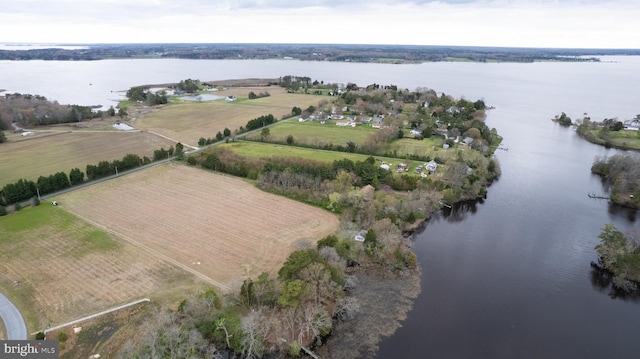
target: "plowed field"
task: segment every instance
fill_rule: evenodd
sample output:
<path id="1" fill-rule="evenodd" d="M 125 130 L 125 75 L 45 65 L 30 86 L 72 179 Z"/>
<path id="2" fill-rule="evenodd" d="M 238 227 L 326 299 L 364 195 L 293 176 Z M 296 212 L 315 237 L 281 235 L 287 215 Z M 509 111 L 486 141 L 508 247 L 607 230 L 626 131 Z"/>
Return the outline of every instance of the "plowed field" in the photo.
<path id="1" fill-rule="evenodd" d="M 196 281 L 195 277 L 159 257 L 150 256 L 143 250 L 94 227 L 59 208 L 43 202 L 40 206 L 25 209 L 16 214 L 4 217 L 0 223 L 0 286 L 24 314 L 29 330 L 40 330 L 91 314 L 144 297 L 163 298 L 174 295 L 177 289 L 183 298 L 189 290 L 205 287 Z"/>
<path id="2" fill-rule="evenodd" d="M 209 172 L 175 163 L 157 166 L 67 194 L 57 198 L 62 208 L 128 241 L 144 248 L 149 256 L 160 258 L 175 264 L 224 289 L 228 288 L 248 276 L 254 277 L 264 271 L 275 273 L 293 249 L 294 243 L 300 238 L 315 241 L 335 231 L 339 223 L 337 217 L 330 213 L 289 199 L 263 192 L 242 180 Z"/>

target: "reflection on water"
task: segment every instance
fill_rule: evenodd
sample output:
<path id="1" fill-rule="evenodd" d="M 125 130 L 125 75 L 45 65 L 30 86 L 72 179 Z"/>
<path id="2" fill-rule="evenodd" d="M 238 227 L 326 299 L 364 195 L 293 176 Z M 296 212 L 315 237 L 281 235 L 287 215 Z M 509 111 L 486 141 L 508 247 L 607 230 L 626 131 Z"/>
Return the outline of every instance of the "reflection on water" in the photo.
<path id="1" fill-rule="evenodd" d="M 592 262 L 591 265 L 590 277 L 593 288 L 603 293 L 607 293 L 611 298 L 625 301 L 640 302 L 640 292 L 629 293 L 625 291 L 617 289 L 612 285 L 613 279 L 611 272 L 604 270 L 597 263 Z"/>
<path id="2" fill-rule="evenodd" d="M 484 204 L 484 199 L 480 199 L 476 200 L 473 200 L 461 202 L 454 204 L 451 208 L 443 207 L 442 212 L 443 216 L 447 221 L 452 223 L 461 222 L 468 218 L 469 215 L 475 214 L 478 210 L 478 206 Z"/>
<path id="3" fill-rule="evenodd" d="M 608 213 L 613 217 L 626 217 L 628 221 L 632 223 L 636 221 L 636 216 L 637 218 L 638 211 L 630 208 L 625 207 L 609 202 L 608 207 Z"/>

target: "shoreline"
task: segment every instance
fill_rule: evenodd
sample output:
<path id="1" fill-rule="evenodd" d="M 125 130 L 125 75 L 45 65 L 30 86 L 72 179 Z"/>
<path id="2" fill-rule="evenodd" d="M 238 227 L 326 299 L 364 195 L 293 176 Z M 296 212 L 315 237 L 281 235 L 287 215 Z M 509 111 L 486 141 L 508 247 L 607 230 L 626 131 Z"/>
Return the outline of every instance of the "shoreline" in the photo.
<path id="1" fill-rule="evenodd" d="M 345 359 L 372 358 L 377 355 L 381 341 L 391 336 L 402 326 L 402 322 L 407 319 L 414 306 L 415 300 L 421 292 L 421 268 L 419 265 L 416 269 L 395 273 L 373 269 L 369 267 L 358 267 L 353 269 L 351 274 L 357 278 L 358 284 L 356 288 L 351 291 L 349 295 L 357 300 L 360 307 L 354 317 L 345 321 L 337 322 L 330 336 L 323 344 L 314 348 L 315 352 L 323 358 L 335 358 L 339 357 Z"/>

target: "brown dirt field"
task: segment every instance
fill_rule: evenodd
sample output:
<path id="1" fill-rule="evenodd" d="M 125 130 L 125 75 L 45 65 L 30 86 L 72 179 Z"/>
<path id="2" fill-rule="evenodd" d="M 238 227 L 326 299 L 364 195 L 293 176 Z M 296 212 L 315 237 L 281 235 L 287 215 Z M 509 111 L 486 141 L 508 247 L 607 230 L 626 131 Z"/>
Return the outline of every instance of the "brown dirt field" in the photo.
<path id="1" fill-rule="evenodd" d="M 25 316 L 29 331 L 43 330 L 50 325 L 56 325 L 145 297 L 157 298 L 163 295 L 170 297 L 175 290 L 181 290 L 183 295 L 190 291 L 197 291 L 204 287 L 196 278 L 162 259 L 148 254 L 134 245 L 103 232 L 96 231 L 96 228 L 55 207 L 33 207 L 22 211 L 40 211 L 42 223 L 20 232 L 1 232 L 11 237 L 3 242 L 0 254 L 0 286 L 6 289 Z"/>
<path id="2" fill-rule="evenodd" d="M 63 208 L 121 237 L 148 249 L 149 253 L 177 264 L 195 274 L 209 278 L 209 283 L 218 283 L 222 289 L 232 287 L 248 276 L 255 277 L 264 271 L 275 273 L 294 248 L 294 243 L 301 239 L 316 241 L 335 231 L 339 224 L 338 218 L 329 212 L 288 199 L 261 191 L 241 179 L 221 175 L 176 163 L 170 163 L 157 166 L 67 194 L 57 198 Z"/>
<path id="3" fill-rule="evenodd" d="M 139 106 L 130 106 L 127 110 L 134 127 L 155 132 L 176 140 L 188 145 L 195 146 L 200 138 L 214 138 L 217 132 L 229 128 L 232 132 L 241 126 L 245 126 L 249 120 L 265 115 L 272 114 L 278 119 L 285 115 L 290 114 L 292 108 L 296 106 L 304 109 L 311 105 L 317 106 L 319 101 L 327 98 L 319 95 L 288 94 L 284 88 L 275 86 L 267 87 L 232 87 L 223 91 L 213 92 L 214 95 L 225 96 L 233 95 L 239 98 L 236 102 L 228 102 L 221 100 L 183 103 L 151 108 Z M 268 91 L 272 96 L 251 100 L 246 99 L 250 91 L 257 93 Z"/>
<path id="4" fill-rule="evenodd" d="M 71 169 L 77 167 L 84 172 L 88 164 L 96 165 L 101 161 L 111 161 L 122 158 L 129 153 L 136 154 L 141 157 L 146 156 L 153 158 L 153 151 L 163 147 L 167 149 L 175 143 L 155 135 L 143 132 L 117 131 L 98 131 L 94 132 L 82 131 L 64 132 L 40 134 L 28 140 L 4 143 L 0 148 L 0 187 L 9 183 L 13 183 L 20 179 L 24 179 L 36 181 L 39 176 L 48 176 L 61 171 L 68 174 Z"/>

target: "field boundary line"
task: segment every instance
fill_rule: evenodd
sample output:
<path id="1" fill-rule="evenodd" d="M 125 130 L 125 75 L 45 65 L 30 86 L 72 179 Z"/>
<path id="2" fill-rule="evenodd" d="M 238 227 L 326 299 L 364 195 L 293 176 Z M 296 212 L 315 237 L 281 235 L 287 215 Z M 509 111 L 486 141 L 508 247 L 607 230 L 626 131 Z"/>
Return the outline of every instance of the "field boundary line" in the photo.
<path id="1" fill-rule="evenodd" d="M 150 298 L 144 298 L 122 305 L 106 310 L 93 314 L 77 319 L 69 322 L 45 329 L 43 332 L 45 333 L 69 326 L 110 313 L 116 311 L 144 302 L 150 302 Z"/>
<path id="2" fill-rule="evenodd" d="M 181 143 L 181 142 L 177 140 L 159 133 L 152 130 L 146 130 L 146 132 L 168 140 L 172 141 L 176 143 Z M 183 143 L 183 146 L 188 147 L 195 150 L 199 148 L 186 144 Z"/>
<path id="3" fill-rule="evenodd" d="M 135 240 L 121 234 L 107 227 L 65 208 L 64 210 L 87 222 L 112 234 L 140 248 L 145 250 L 154 255 L 184 270 L 193 274 L 197 277 L 225 291 L 229 291 L 231 288 L 209 277 L 166 255 Z"/>

